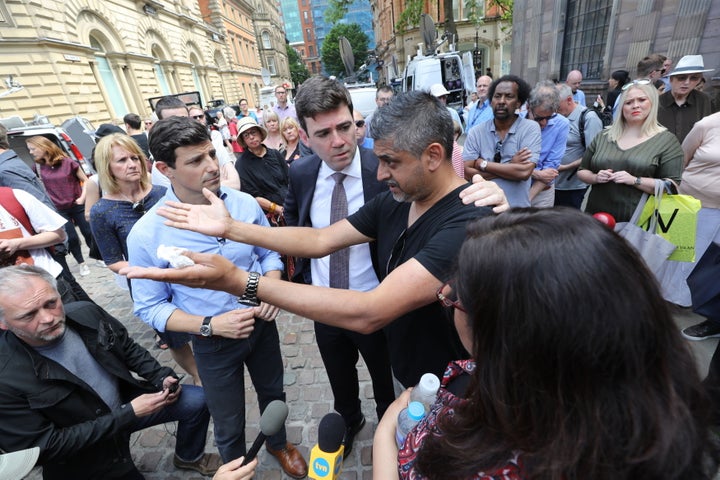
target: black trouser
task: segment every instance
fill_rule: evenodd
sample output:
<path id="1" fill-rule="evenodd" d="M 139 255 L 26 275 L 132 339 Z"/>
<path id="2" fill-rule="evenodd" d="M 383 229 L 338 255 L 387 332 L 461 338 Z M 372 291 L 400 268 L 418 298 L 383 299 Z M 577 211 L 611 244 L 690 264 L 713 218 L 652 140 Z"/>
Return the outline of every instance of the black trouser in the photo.
<path id="1" fill-rule="evenodd" d="M 64 252 L 62 253 L 56 251 L 52 255 L 54 260 L 60 264 L 63 270 L 57 278 L 58 284 L 58 290 L 61 296 L 64 305 L 73 301 L 89 301 L 94 303 L 92 300 L 80 285 L 70 271 L 66 260 L 66 256 Z"/>
<path id="2" fill-rule="evenodd" d="M 316 339 L 328 376 L 334 397 L 334 408 L 344 419 L 348 425 L 358 422 L 362 415 L 359 396 L 359 383 L 356 365 L 359 358 L 358 353 L 361 353 L 366 364 L 371 378 L 376 405 L 378 421 L 395 398 L 386 338 L 383 330 L 366 335 L 315 322 Z"/>

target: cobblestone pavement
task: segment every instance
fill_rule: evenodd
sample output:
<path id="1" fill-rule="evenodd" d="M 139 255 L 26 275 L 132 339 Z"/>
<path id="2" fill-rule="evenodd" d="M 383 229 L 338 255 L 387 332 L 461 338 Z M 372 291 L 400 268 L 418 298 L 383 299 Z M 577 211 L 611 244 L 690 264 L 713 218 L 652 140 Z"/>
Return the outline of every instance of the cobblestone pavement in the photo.
<path id="1" fill-rule="evenodd" d="M 315 342 L 312 321 L 283 311 L 277 320 L 285 369 L 285 389 L 290 412 L 286 423 L 288 440 L 296 445 L 307 460 L 311 448 L 317 441 L 318 424 L 323 416 L 333 410 L 333 399 L 327 377 Z M 109 269 L 94 265 L 93 260 L 87 260 L 91 267 L 91 275 L 79 277 L 75 264 L 70 268 L 91 297 L 101 306 L 125 324 L 133 338 L 155 355 L 162 364 L 170 366 L 181 372 L 168 352 L 154 348 L 154 332 L 132 314 L 132 305 L 128 293 L 118 287 Z M 132 452 L 135 463 L 148 480 L 192 480 L 207 478 L 190 472 L 175 469 L 172 463 L 174 448 L 174 423 L 154 427 L 134 434 L 132 438 Z M 350 456 L 346 460 L 340 476 L 342 480 L 370 479 L 372 475 L 372 438 L 377 422 L 369 375 L 361 359 L 359 367 L 363 411 L 368 421 L 365 427 L 357 436 Z M 258 433 L 259 410 L 250 379 L 246 373 L 247 441 L 251 443 Z M 283 473 L 275 459 L 261 448 L 256 480 L 276 480 L 290 478 Z M 690 342 L 703 376 L 715 348 L 717 339 L 700 342 Z M 685 308 L 677 311 L 675 317 L 680 329 L 703 320 Z M 211 423 L 206 451 L 215 452 Z M 38 467 L 26 479 L 41 480 L 41 473 Z"/>

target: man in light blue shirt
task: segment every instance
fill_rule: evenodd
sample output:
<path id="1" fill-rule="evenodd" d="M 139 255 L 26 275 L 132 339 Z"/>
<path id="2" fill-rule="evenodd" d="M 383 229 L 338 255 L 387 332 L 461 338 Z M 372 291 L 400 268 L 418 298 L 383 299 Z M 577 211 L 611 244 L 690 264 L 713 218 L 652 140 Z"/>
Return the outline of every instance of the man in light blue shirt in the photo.
<path id="1" fill-rule="evenodd" d="M 570 86 L 572 90 L 575 102 L 582 106 L 586 106 L 586 100 L 584 92 L 581 90 L 579 88 L 582 82 L 583 76 L 581 72 L 577 70 L 572 70 L 568 75 L 566 79 L 566 84 Z"/>
<path id="2" fill-rule="evenodd" d="M 470 130 L 464 145 L 463 157 L 467 177 L 477 174 L 498 184 L 503 190 L 511 207 L 527 207 L 531 206 L 530 193 L 531 175 L 537 163 L 541 149 L 541 131 L 538 123 L 519 116 L 515 113 L 529 96 L 530 88 L 524 80 L 514 75 L 506 75 L 494 81 L 491 85 L 488 92 L 493 110 L 494 119 L 486 121 Z"/>
<path id="3" fill-rule="evenodd" d="M 577 177 L 577 170 L 580 165 L 584 152 L 603 128 L 602 122 L 595 112 L 579 105 L 574 102 L 571 89 L 567 84 L 557 85 L 560 101 L 558 112 L 569 120 L 570 128 L 567 138 L 565 153 L 558 168 L 559 174 L 555 182 L 555 206 L 567 206 L 580 209 L 585 194 L 588 186 Z"/>
<path id="4" fill-rule="evenodd" d="M 256 390 L 261 413 L 272 400 L 285 400 L 283 389 L 283 367 L 275 319 L 279 312 L 278 308 L 249 297 L 243 298 L 215 291 L 144 280 L 133 280 L 135 314 L 158 331 L 168 330 L 192 333 L 193 349 L 210 412 L 214 420 L 216 444 L 225 463 L 246 454 L 244 364 L 247 367 Z M 174 229 L 164 224 L 164 219 L 155 212 L 168 201 L 196 204 L 208 203 L 203 191 L 217 195 L 222 199 L 231 215 L 252 224 L 269 225 L 264 214 L 254 198 L 244 193 L 230 189 L 220 191 L 220 173 L 214 147 L 206 130 L 201 124 L 184 117 L 170 117 L 155 124 L 149 138 L 150 149 L 156 161 L 156 166 L 172 183 L 165 197 L 136 223 L 128 238 L 129 261 L 131 265 L 165 267 L 171 263 L 158 249 L 163 246 L 220 254 L 238 266 L 259 275 L 279 278 L 283 267 L 279 254 L 263 248 L 188 231 Z M 287 442 L 285 428 L 267 439 L 267 450 L 278 459 L 286 473 L 294 478 L 302 478 L 307 472 L 307 465 L 295 446 Z"/>
<path id="5" fill-rule="evenodd" d="M 539 208 L 552 207 L 554 203 L 555 192 L 554 187 L 554 181 L 558 174 L 558 168 L 565 151 L 569 126 L 568 120 L 563 116 L 557 114 L 560 98 L 553 82 L 549 81 L 542 81 L 537 84 L 531 92 L 528 109 L 528 117 L 537 122 L 541 128 L 542 145 L 538 163 L 532 174 L 532 183 L 530 191 L 531 205 Z"/>
<path id="6" fill-rule="evenodd" d="M 490 105 L 490 101 L 488 98 L 488 91 L 493 78 L 485 75 L 477 78 L 476 85 L 478 100 L 469 108 L 467 123 L 467 131 L 469 132 L 471 128 L 493 118 L 492 108 Z"/>

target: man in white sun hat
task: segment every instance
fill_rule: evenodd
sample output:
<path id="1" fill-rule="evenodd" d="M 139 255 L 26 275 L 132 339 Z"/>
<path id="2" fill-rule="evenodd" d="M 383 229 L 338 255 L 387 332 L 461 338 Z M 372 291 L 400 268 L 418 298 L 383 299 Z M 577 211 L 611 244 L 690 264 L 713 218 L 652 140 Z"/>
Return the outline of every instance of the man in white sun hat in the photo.
<path id="1" fill-rule="evenodd" d="M 447 105 L 447 98 L 450 92 L 440 83 L 437 83 L 432 85 L 430 89 L 430 93 L 435 97 L 439 99 L 443 104 Z M 464 134 L 463 124 L 457 111 L 451 107 L 447 107 L 453 121 L 459 123 L 461 131 L 461 136 L 463 132 Z"/>
<path id="2" fill-rule="evenodd" d="M 702 73 L 714 71 L 711 69 L 705 69 L 702 55 L 686 55 L 679 60 L 674 70 L 669 73 L 671 89 L 660 96 L 658 114 L 658 121 L 675 135 L 681 143 L 697 121 L 711 113 L 711 105 L 709 96 L 694 89 L 703 77 Z"/>
<path id="3" fill-rule="evenodd" d="M 0 477 L 4 480 L 22 480 L 34 467 L 39 455 L 40 447 L 31 448 L 14 452 L 0 454 Z"/>

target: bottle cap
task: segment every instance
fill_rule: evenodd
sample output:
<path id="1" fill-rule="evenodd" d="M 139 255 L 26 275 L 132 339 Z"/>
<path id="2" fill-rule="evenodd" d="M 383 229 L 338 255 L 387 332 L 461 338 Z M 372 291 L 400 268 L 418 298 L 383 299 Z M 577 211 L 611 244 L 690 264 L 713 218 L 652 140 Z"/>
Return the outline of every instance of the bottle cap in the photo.
<path id="1" fill-rule="evenodd" d="M 408 414 L 411 419 L 417 421 L 421 420 L 425 414 L 425 406 L 420 402 L 414 401 L 409 403 L 408 410 Z"/>
<path id="2" fill-rule="evenodd" d="M 426 392 L 437 393 L 440 387 L 440 381 L 436 375 L 432 373 L 427 373 L 422 376 L 418 385 L 420 387 Z"/>

